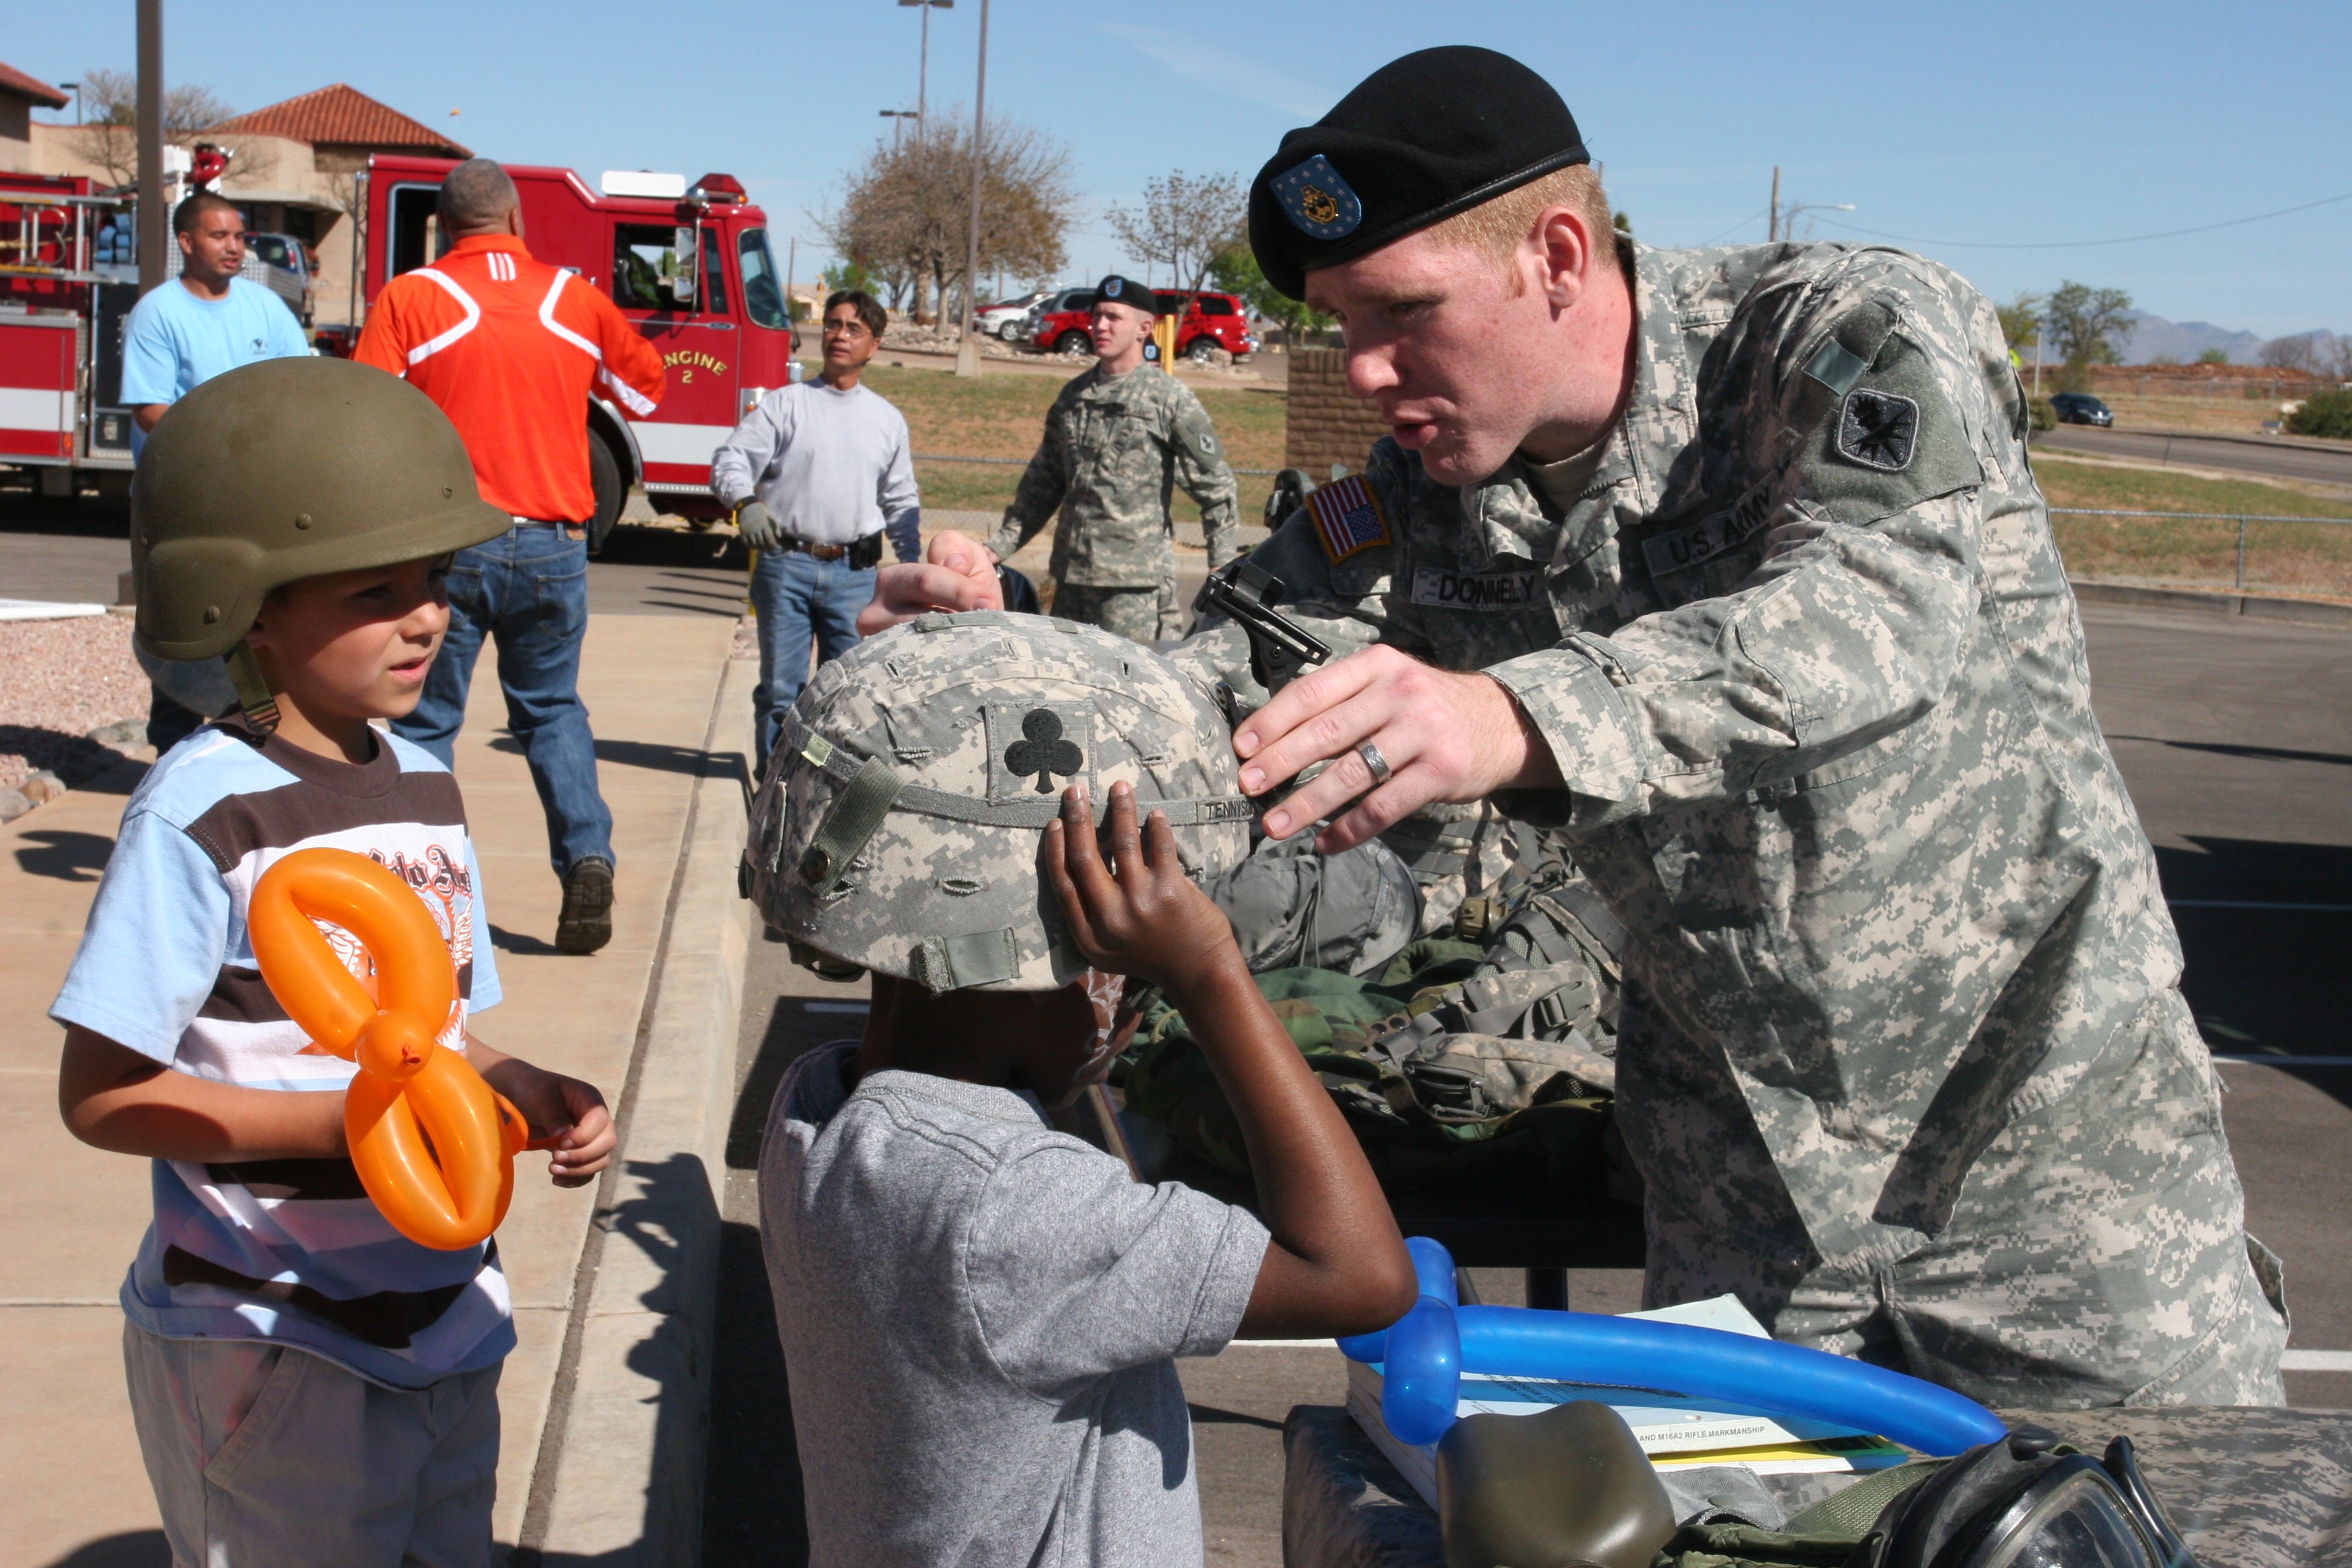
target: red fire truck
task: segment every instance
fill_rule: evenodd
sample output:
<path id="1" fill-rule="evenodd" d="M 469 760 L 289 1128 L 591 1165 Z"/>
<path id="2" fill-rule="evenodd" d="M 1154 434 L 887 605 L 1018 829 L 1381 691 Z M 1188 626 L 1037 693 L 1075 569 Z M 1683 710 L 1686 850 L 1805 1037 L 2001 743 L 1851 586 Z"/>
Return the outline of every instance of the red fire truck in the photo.
<path id="1" fill-rule="evenodd" d="M 663 355 L 668 388 L 653 414 L 637 418 L 600 396 L 585 410 L 599 511 L 590 537 L 600 544 L 633 484 L 642 484 L 659 510 L 706 521 L 725 512 L 709 489 L 710 455 L 761 395 L 798 376 L 783 279 L 768 243 L 765 216 L 733 176 L 714 173 L 690 184 L 675 174 L 607 172 L 595 191 L 570 168 L 508 165 L 520 197 L 526 243 L 537 259 L 572 270 L 609 295 Z M 438 187 L 452 161 L 378 154 L 370 163 L 363 289 L 371 304 L 389 279 L 434 260 L 447 247 L 437 221 Z M 348 353 L 349 331 L 320 332 L 321 346 Z"/>
<path id="2" fill-rule="evenodd" d="M 664 356 L 668 389 L 652 415 L 638 418 L 600 397 L 583 410 L 599 510 L 591 538 L 600 544 L 633 486 L 642 484 L 660 510 L 706 521 L 724 513 L 709 487 L 709 457 L 759 395 L 798 376 L 782 276 L 768 245 L 764 216 L 732 176 L 712 174 L 689 184 L 681 175 L 609 172 L 595 191 L 569 168 L 509 166 L 521 198 L 527 243 L 537 258 L 571 269 L 610 295 Z M 73 494 L 77 470 L 120 494 L 131 469 L 130 412 L 119 405 L 121 320 L 136 299 L 135 268 L 96 260 L 100 231 L 130 203 L 96 193 L 89 181 L 0 174 L 0 463 L 38 467 L 45 494 Z M 363 264 L 363 297 L 372 303 L 388 279 L 436 258 L 447 248 L 437 221 L 438 187 L 453 161 L 377 155 L 369 165 Z M 356 331 L 329 326 L 315 335 L 322 352 L 348 353 Z"/>
<path id="3" fill-rule="evenodd" d="M 114 394 L 121 376 L 121 321 L 137 298 L 135 268 L 110 259 L 129 202 L 105 195 L 89 179 L 0 173 L 0 465 L 30 468 L 43 495 L 71 496 L 81 479 L 93 479 L 103 493 L 126 495 L 131 464 L 130 412 Z"/>

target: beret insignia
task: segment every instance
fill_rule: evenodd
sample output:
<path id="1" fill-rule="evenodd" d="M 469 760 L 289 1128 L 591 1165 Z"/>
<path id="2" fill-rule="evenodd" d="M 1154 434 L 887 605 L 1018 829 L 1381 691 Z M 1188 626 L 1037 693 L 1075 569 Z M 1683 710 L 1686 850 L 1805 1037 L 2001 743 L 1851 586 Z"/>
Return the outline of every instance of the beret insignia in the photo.
<path id="1" fill-rule="evenodd" d="M 1341 238 L 1354 232 L 1363 220 L 1363 207 L 1359 196 L 1325 156 L 1319 153 L 1272 180 L 1272 189 L 1286 216 L 1296 227 L 1315 239 L 1328 241 Z"/>
<path id="2" fill-rule="evenodd" d="M 1100 290 L 1103 297 L 1116 299 L 1122 293 L 1124 287 L 1124 279 L 1115 277 L 1106 280 Z"/>

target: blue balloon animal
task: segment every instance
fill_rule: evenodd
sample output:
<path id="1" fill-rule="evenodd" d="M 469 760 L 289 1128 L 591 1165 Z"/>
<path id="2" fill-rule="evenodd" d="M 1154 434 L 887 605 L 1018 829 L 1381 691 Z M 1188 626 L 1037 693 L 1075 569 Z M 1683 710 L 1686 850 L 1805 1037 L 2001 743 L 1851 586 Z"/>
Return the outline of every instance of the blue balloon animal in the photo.
<path id="1" fill-rule="evenodd" d="M 1466 1373 L 1665 1390 L 1877 1433 L 1929 1456 L 1948 1456 L 2007 1436 L 2007 1426 L 1988 1408 L 1949 1389 L 1867 1363 L 1774 1341 L 1687 1325 L 1588 1313 L 1458 1304 L 1453 1261 L 1442 1244 L 1414 1237 L 1407 1242 L 1420 1279 L 1420 1299 L 1402 1319 L 1382 1332 L 1340 1339 L 1339 1347 L 1350 1359 L 1383 1365 L 1382 1415 L 1391 1433 L 1405 1443 L 1434 1444 L 1455 1421 L 1461 1375 Z"/>

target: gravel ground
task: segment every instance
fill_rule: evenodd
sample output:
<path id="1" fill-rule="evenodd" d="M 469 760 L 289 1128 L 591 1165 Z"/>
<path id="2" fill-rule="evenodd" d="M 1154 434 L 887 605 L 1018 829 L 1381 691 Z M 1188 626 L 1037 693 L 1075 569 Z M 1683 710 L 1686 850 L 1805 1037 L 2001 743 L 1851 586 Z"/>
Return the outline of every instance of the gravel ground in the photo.
<path id="1" fill-rule="evenodd" d="M 94 755 L 99 749 L 84 738 L 91 729 L 125 720 L 145 720 L 150 703 L 150 684 L 133 658 L 130 619 L 110 615 L 68 620 L 0 623 L 0 789 L 14 788 L 34 769 L 53 769 L 79 756 Z"/>

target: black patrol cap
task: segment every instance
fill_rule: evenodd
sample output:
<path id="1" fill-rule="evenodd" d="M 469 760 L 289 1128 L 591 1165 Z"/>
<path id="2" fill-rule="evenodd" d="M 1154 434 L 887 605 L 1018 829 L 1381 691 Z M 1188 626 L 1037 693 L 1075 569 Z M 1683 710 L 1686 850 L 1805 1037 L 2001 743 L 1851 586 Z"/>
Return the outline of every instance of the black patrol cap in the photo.
<path id="1" fill-rule="evenodd" d="M 1554 89 L 1528 67 L 1498 51 L 1453 45 L 1410 53 L 1371 74 L 1313 126 L 1289 132 L 1252 185 L 1248 222 L 1251 245 L 1267 281 L 1287 297 L 1303 300 L 1307 271 L 1357 258 L 1562 167 L 1591 162 L 1572 114 Z"/>
<path id="2" fill-rule="evenodd" d="M 1103 279 L 1095 291 L 1095 304 L 1115 303 L 1147 311 L 1156 316 L 1160 313 L 1160 303 L 1154 291 L 1150 286 L 1114 273 Z"/>

